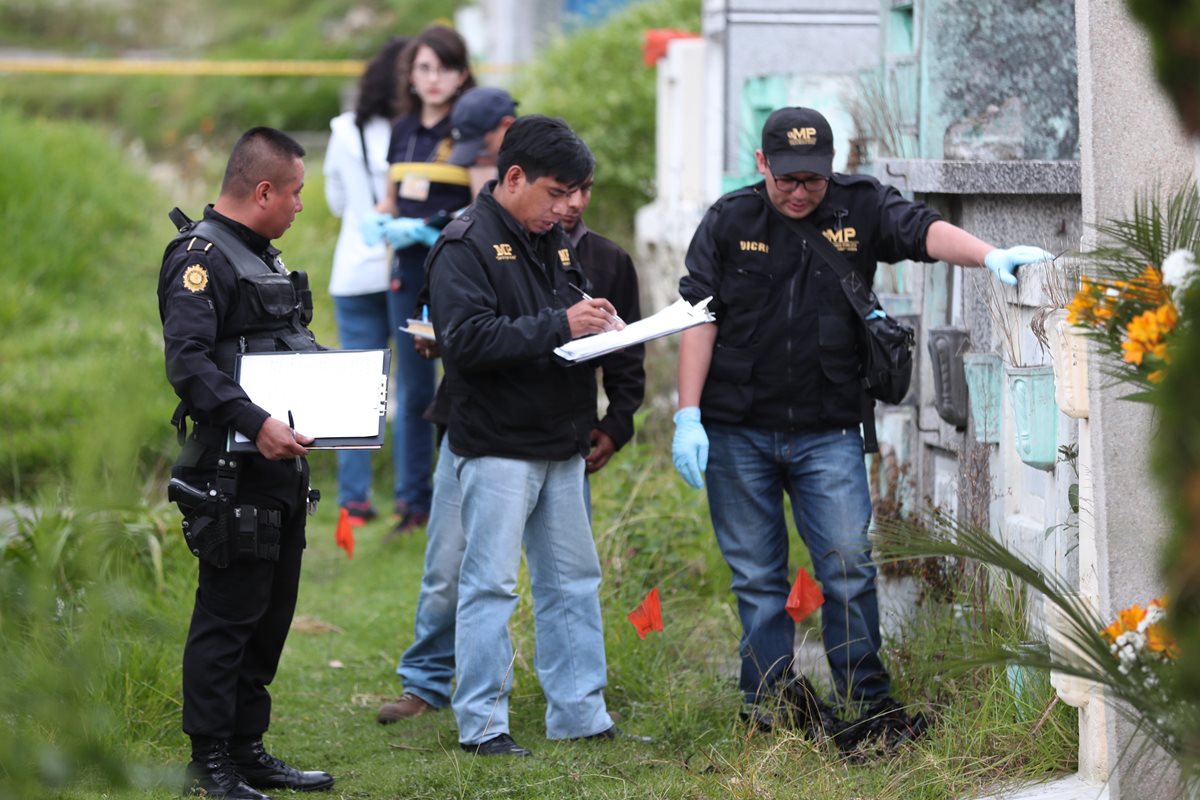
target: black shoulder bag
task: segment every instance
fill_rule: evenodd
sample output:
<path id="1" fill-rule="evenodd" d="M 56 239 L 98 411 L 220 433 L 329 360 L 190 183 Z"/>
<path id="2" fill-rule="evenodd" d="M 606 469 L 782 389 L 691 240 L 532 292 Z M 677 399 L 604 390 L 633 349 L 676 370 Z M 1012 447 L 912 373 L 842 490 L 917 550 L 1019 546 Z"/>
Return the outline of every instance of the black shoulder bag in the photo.
<path id="1" fill-rule="evenodd" d="M 911 382 L 915 336 L 914 330 L 889 316 L 869 317 L 872 313 L 883 309 L 876 296 L 860 274 L 809 221 L 788 218 L 818 255 L 838 274 L 841 287 L 865 330 L 862 369 L 863 386 L 869 396 L 884 403 L 899 404 L 906 395 Z"/>
<path id="2" fill-rule="evenodd" d="M 907 394 L 911 381 L 915 335 L 913 329 L 888 316 L 868 318 L 874 311 L 883 309 L 875 294 L 862 277 L 811 222 L 805 219 L 797 220 L 779 214 L 839 276 L 841 287 L 864 329 L 864 335 L 860 337 L 864 348 L 861 366 L 864 392 L 862 412 L 864 451 L 868 453 L 878 452 L 873 409 L 875 400 L 890 404 L 899 404 Z"/>

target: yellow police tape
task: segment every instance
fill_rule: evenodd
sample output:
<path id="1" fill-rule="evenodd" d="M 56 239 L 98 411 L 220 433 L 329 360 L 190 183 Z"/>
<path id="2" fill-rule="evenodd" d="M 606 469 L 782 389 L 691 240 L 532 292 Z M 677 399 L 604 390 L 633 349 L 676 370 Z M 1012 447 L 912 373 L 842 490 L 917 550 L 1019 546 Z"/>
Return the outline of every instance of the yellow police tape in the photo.
<path id="1" fill-rule="evenodd" d="M 225 76 L 359 76 L 365 63 L 358 60 L 237 60 L 223 61 L 189 60 L 52 58 L 0 58 L 0 73 L 27 73 L 93 75 Z"/>
<path id="2" fill-rule="evenodd" d="M 0 73 L 150 76 L 314 76 L 358 77 L 366 63 L 359 60 L 242 60 L 217 61 L 201 60 L 107 59 L 72 58 L 28 58 L 0 57 Z M 512 65 L 473 65 L 473 72 L 512 72 Z"/>

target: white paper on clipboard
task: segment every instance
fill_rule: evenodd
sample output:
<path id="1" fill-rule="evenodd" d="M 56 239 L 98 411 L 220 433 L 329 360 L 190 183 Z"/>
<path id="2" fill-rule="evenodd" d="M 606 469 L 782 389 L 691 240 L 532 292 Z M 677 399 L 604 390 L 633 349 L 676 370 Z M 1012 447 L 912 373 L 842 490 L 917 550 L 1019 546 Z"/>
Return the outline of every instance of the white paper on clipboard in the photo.
<path id="1" fill-rule="evenodd" d="M 576 339 L 553 350 L 556 355 L 570 362 L 586 361 L 637 344 L 679 332 L 688 328 L 715 320 L 714 315 L 706 309 L 712 298 L 708 297 L 693 305 L 682 298 L 651 316 L 629 324 L 625 328 Z"/>
<path id="2" fill-rule="evenodd" d="M 316 440 L 310 449 L 335 449 L 341 447 L 378 447 L 382 445 L 385 422 L 390 350 L 332 350 L 312 352 L 243 353 L 238 359 L 237 380 L 252 401 L 280 421 L 288 422 L 290 413 L 297 431 Z M 238 431 L 231 436 L 230 450 L 253 450 L 253 443 Z"/>

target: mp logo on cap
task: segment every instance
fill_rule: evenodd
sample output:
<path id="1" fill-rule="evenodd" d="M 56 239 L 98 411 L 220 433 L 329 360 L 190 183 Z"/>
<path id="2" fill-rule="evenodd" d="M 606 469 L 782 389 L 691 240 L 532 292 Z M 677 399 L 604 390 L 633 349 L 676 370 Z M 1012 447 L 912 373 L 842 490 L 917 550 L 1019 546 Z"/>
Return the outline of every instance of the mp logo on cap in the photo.
<path id="1" fill-rule="evenodd" d="M 817 131 L 815 127 L 795 128 L 795 127 L 786 132 L 789 145 L 794 146 L 808 146 L 817 144 Z"/>

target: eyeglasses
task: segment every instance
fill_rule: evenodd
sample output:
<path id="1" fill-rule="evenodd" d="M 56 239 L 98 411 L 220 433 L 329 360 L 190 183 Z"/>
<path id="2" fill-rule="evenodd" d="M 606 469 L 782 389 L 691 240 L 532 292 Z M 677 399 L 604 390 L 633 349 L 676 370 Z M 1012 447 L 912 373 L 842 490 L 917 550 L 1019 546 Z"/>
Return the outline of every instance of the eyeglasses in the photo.
<path id="1" fill-rule="evenodd" d="M 460 73 L 462 70 L 458 68 L 449 67 L 442 65 L 435 65 L 427 63 L 418 63 L 413 66 L 413 72 L 424 77 L 452 75 Z"/>
<path id="2" fill-rule="evenodd" d="M 820 191 L 826 188 L 828 182 L 828 178 L 819 176 L 815 176 L 804 179 L 800 179 L 790 176 L 775 176 L 772 172 L 772 177 L 777 188 L 782 192 L 789 194 L 795 191 L 798 187 L 802 185 L 806 191 L 811 193 Z"/>

